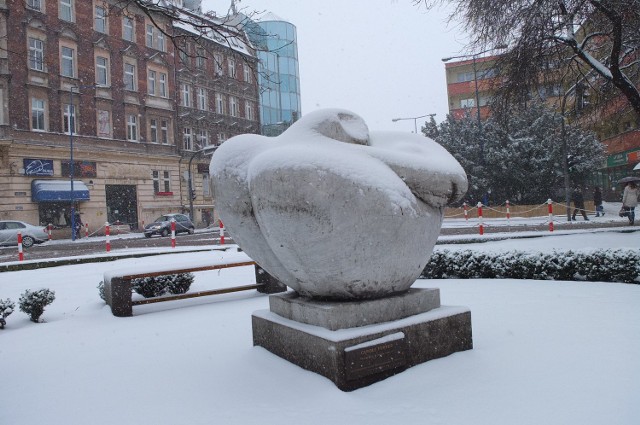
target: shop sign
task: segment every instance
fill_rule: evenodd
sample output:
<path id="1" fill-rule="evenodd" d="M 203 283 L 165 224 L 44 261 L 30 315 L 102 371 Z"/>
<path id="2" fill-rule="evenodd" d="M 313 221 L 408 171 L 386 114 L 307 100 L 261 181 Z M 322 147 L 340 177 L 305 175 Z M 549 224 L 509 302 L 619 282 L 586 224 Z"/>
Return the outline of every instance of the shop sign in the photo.
<path id="1" fill-rule="evenodd" d="M 625 165 L 635 163 L 640 160 L 640 149 L 631 150 L 614 154 L 608 156 L 607 161 L 607 167 L 613 167 Z"/>
<path id="2" fill-rule="evenodd" d="M 97 166 L 96 162 L 84 161 L 74 161 L 74 177 L 97 177 Z M 66 177 L 70 175 L 70 161 L 62 161 L 61 164 L 62 176 Z"/>
<path id="3" fill-rule="evenodd" d="M 24 174 L 28 176 L 54 176 L 53 160 L 43 159 L 31 159 L 25 158 L 23 161 L 24 170 Z"/>

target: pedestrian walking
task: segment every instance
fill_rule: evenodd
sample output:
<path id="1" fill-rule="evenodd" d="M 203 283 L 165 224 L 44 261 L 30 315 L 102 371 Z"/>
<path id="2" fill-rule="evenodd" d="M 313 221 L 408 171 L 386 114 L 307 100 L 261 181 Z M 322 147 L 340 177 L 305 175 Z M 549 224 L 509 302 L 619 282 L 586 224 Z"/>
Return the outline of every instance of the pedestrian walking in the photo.
<path id="1" fill-rule="evenodd" d="M 625 214 L 629 220 L 630 225 L 634 225 L 635 215 L 635 207 L 638 205 L 639 191 L 638 187 L 635 182 L 627 182 L 623 193 L 622 204 L 623 204 L 622 209 L 624 210 Z"/>
<path id="2" fill-rule="evenodd" d="M 572 220 L 576 221 L 576 215 L 578 212 L 582 214 L 583 218 L 587 221 L 589 220 L 586 213 L 584 205 L 584 196 L 581 187 L 576 187 L 573 191 L 572 197 L 574 205 L 574 209 L 572 217 Z"/>
<path id="3" fill-rule="evenodd" d="M 596 212 L 595 215 L 597 217 L 604 216 L 603 202 L 602 195 L 600 187 L 596 186 L 594 189 L 593 200 Z"/>

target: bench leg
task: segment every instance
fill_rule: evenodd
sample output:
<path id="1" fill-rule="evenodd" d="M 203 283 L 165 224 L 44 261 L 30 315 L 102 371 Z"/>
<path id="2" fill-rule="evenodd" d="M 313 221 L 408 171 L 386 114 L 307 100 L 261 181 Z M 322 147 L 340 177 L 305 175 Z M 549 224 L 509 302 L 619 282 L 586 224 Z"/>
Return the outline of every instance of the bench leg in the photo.
<path id="1" fill-rule="evenodd" d="M 258 292 L 268 294 L 283 292 L 287 292 L 287 287 L 282 283 L 272 276 L 265 270 L 256 264 L 255 266 L 256 284 L 264 284 L 258 288 Z"/>
<path id="2" fill-rule="evenodd" d="M 119 317 L 132 317 L 131 280 L 124 280 L 118 277 L 116 277 L 110 280 L 106 280 L 104 285 L 106 302 L 110 306 L 113 315 Z"/>

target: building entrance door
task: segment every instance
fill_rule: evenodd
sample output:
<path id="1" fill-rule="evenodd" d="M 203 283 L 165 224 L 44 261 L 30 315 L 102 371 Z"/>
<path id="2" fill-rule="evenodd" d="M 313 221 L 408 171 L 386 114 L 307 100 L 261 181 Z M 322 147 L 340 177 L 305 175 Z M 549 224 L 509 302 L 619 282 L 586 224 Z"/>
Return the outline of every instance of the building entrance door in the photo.
<path id="1" fill-rule="evenodd" d="M 128 224 L 132 230 L 138 228 L 137 200 L 136 185 L 105 185 L 107 213 L 107 219 L 109 223 Z"/>

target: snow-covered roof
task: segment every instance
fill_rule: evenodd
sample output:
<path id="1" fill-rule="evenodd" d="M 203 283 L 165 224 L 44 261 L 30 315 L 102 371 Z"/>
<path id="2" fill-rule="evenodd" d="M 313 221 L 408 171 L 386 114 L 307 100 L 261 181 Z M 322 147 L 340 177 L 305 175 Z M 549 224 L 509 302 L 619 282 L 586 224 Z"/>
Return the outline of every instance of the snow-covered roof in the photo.
<path id="1" fill-rule="evenodd" d="M 271 12 L 268 12 L 264 14 L 255 19 L 258 22 L 264 22 L 275 21 L 290 22 L 287 20 L 282 18 L 275 14 Z"/>

